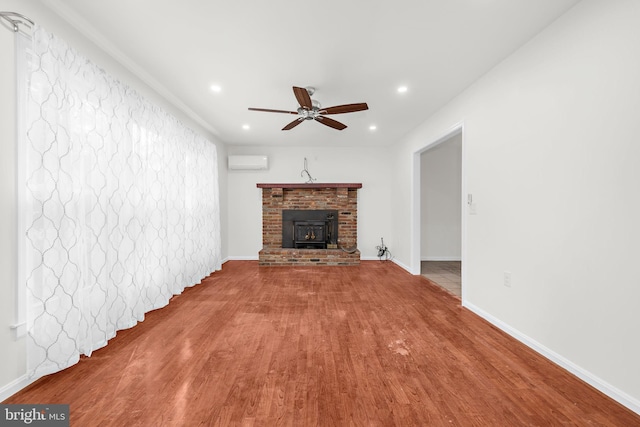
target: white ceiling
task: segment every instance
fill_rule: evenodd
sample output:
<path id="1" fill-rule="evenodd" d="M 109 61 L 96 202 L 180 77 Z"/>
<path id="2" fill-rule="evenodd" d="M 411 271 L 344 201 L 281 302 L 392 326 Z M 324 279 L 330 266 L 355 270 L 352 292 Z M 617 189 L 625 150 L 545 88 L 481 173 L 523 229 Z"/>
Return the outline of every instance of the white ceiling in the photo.
<path id="1" fill-rule="evenodd" d="M 393 144 L 503 59 L 580 0 L 329 0 L 314 2 L 284 0 L 43 0 L 46 4 L 108 51 L 197 122 L 214 133 L 223 143 L 248 145 L 377 146 Z M 338 131 L 315 122 L 306 122 L 289 131 L 279 130 L 296 117 L 291 115 L 248 111 L 248 106 L 295 111 L 297 104 L 291 88 L 295 86 L 314 86 L 317 92 L 313 97 L 325 107 L 349 103 L 368 102 L 369 111 L 330 116 L 348 125 L 347 129 Z M 409 91 L 399 95 L 396 88 L 405 84 Z M 223 88 L 218 94 L 210 90 L 212 83 Z M 368 130 L 375 123 L 377 131 Z"/>

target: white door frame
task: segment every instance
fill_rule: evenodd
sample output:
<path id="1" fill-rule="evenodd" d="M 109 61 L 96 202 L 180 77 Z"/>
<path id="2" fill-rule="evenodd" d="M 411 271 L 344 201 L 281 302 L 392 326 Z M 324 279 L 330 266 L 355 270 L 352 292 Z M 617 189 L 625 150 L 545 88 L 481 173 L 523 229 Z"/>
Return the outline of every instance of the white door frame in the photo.
<path id="1" fill-rule="evenodd" d="M 464 122 L 459 122 L 438 138 L 428 143 L 424 146 L 413 153 L 413 175 L 412 179 L 413 183 L 412 206 L 411 257 L 412 273 L 418 276 L 421 272 L 421 159 L 421 155 L 426 151 L 446 141 L 457 134 L 461 134 L 462 144 L 462 173 L 461 204 L 462 208 L 461 217 L 462 221 L 461 228 L 462 292 L 461 300 L 464 306 L 466 276 L 465 267 L 467 259 L 467 233 L 466 196 L 467 192 L 466 167 L 466 149 L 464 129 Z"/>

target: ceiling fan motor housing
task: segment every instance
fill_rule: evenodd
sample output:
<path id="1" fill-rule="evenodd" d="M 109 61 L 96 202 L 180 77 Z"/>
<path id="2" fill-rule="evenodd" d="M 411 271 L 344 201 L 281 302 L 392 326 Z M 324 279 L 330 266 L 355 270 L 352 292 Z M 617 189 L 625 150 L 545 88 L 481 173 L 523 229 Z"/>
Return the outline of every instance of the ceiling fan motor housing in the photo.
<path id="1" fill-rule="evenodd" d="M 297 111 L 301 118 L 305 119 L 306 120 L 312 120 L 319 116 L 320 116 L 319 109 L 319 108 L 314 106 L 310 111 L 309 109 L 302 107 L 298 107 Z"/>

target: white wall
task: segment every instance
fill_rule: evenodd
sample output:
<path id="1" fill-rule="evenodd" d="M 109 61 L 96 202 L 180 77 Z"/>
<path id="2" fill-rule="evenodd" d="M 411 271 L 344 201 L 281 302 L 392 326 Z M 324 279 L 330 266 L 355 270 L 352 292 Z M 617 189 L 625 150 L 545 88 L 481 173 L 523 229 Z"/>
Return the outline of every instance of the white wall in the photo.
<path id="1" fill-rule="evenodd" d="M 0 231 L 0 401 L 26 384 L 25 343 L 24 338 L 16 340 L 8 326 L 14 322 L 16 277 L 17 277 L 16 231 L 17 205 L 16 201 L 15 164 L 15 93 L 14 34 L 9 30 L 0 26 L 0 52 L 2 52 L 2 62 L 0 69 L 0 150 Z M 227 193 L 226 170 L 226 147 L 212 134 L 166 100 L 141 80 L 69 25 L 39 1 L 0 0 L 0 10 L 20 13 L 30 18 L 63 39 L 81 53 L 152 101 L 180 119 L 185 124 L 217 145 L 220 174 L 220 201 L 223 211 L 221 215 L 223 249 L 223 258 L 227 253 L 226 201 Z"/>
<path id="2" fill-rule="evenodd" d="M 420 157 L 421 162 L 420 181 L 421 207 L 420 214 L 421 226 L 420 230 L 421 240 L 421 249 L 420 254 L 421 260 L 440 261 L 461 261 L 461 237 L 462 229 L 461 225 L 462 175 L 462 134 L 459 133 L 449 139 L 422 153 Z"/>
<path id="3" fill-rule="evenodd" d="M 0 30 L 0 48 L 3 63 L 0 69 L 0 146 L 0 214 L 0 390 L 20 378 L 26 372 L 26 344 L 24 338 L 16 340 L 10 327 L 15 321 L 15 286 L 17 278 L 17 267 L 16 244 L 17 240 L 16 223 L 16 166 L 15 161 L 16 155 L 15 136 L 16 120 L 15 97 L 15 70 L 13 66 L 14 50 L 14 34 L 3 27 Z M 0 393 L 0 402 L 3 397 Z"/>
<path id="4" fill-rule="evenodd" d="M 257 259 L 258 253 L 262 248 L 262 220 L 261 189 L 256 187 L 256 183 L 302 183 L 307 181 L 300 174 L 304 166 L 304 158 L 307 157 L 309 173 L 319 182 L 330 183 L 344 182 L 362 183 L 363 187 L 358 190 L 358 245 L 363 259 L 376 257 L 375 246 L 379 245 L 381 237 L 387 238 L 390 234 L 391 208 L 390 202 L 391 180 L 390 168 L 388 163 L 389 151 L 385 148 L 358 148 L 352 147 L 340 148 L 310 147 L 255 147 L 229 146 L 229 154 L 266 154 L 269 158 L 269 169 L 264 171 L 229 171 L 228 177 L 229 189 L 229 254 L 232 259 Z M 388 246 L 392 254 L 395 248 Z"/>
<path id="5" fill-rule="evenodd" d="M 392 193 L 396 222 L 392 232 L 396 236 L 412 236 L 414 153 L 447 134 L 457 123 L 464 122 L 466 184 L 477 205 L 477 215 L 467 216 L 466 271 L 462 273 L 466 288 L 463 304 L 497 324 L 631 408 L 640 413 L 640 270 L 637 265 L 640 230 L 640 199 L 638 195 L 640 147 L 640 54 L 640 2 L 633 0 L 584 0 L 417 128 L 397 146 L 394 167 L 394 188 L 408 189 Z M 413 245 L 403 239 L 394 254 L 414 269 Z M 503 286 L 503 272 L 512 272 L 512 287 Z"/>

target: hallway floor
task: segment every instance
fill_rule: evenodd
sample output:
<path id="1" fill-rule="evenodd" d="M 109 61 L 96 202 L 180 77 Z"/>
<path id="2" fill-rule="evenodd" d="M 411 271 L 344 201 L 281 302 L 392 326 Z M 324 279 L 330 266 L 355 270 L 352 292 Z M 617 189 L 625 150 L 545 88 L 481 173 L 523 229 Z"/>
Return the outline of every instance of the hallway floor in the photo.
<path id="1" fill-rule="evenodd" d="M 427 278 L 459 298 L 461 298 L 461 261 L 421 261 L 421 275 Z"/>

